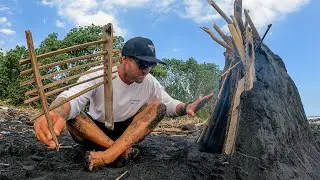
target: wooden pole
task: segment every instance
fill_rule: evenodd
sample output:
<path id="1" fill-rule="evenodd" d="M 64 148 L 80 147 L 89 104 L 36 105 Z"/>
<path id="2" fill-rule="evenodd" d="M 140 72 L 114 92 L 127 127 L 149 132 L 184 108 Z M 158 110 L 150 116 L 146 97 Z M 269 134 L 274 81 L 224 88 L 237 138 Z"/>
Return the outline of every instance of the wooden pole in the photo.
<path id="1" fill-rule="evenodd" d="M 242 42 L 233 24 L 229 24 L 228 26 L 231 34 L 232 34 L 232 37 L 236 46 L 238 52 L 242 61 L 244 62 L 245 60 L 244 48 L 243 41 Z"/>
<path id="2" fill-rule="evenodd" d="M 35 56 L 38 60 L 43 59 L 54 56 L 55 55 L 68 52 L 75 50 L 76 50 L 84 48 L 95 45 L 98 45 L 103 43 L 106 41 L 100 40 L 96 41 L 95 41 L 82 44 L 62 49 L 61 49 L 47 53 L 39 55 L 40 56 Z M 30 58 L 28 58 L 20 61 L 20 65 L 23 65 L 31 62 Z"/>
<path id="3" fill-rule="evenodd" d="M 48 127 L 52 136 L 53 140 L 56 144 L 56 150 L 59 151 L 59 145 L 57 137 L 53 128 L 53 124 L 50 116 L 47 104 L 49 104 L 47 102 L 40 78 L 40 72 L 39 74 L 38 64 L 37 60 L 33 43 L 32 35 L 30 31 L 28 30 L 29 31 L 25 31 L 27 42 L 29 53 L 34 74 L 35 81 L 37 86 L 39 95 L 40 97 L 42 108 L 43 110 L 48 123 Z"/>
<path id="4" fill-rule="evenodd" d="M 237 21 L 234 16 L 231 16 L 232 20 L 234 21 L 234 25 L 237 31 L 239 37 L 242 42 L 244 42 L 243 39 L 242 32 Z"/>
<path id="5" fill-rule="evenodd" d="M 205 27 L 201 27 L 202 30 L 209 34 L 212 39 L 222 46 L 227 49 L 231 49 L 231 47 L 229 46 L 224 42 L 214 35 L 214 34 L 209 28 Z"/>
<path id="6" fill-rule="evenodd" d="M 106 82 L 101 82 L 95 85 L 85 89 L 67 98 L 62 100 L 62 101 L 58 103 L 53 106 L 51 106 L 49 107 L 49 111 L 50 111 L 60 106 L 77 97 L 98 87 L 104 84 Z M 31 122 L 32 121 L 44 114 L 43 110 L 42 112 L 41 112 L 30 118 Z"/>
<path id="7" fill-rule="evenodd" d="M 244 90 L 244 78 L 242 78 L 238 83 L 237 89 L 235 94 L 234 97 L 232 106 L 231 117 L 228 129 L 226 134 L 226 138 L 225 138 L 223 150 L 224 154 L 229 155 L 233 154 L 233 153 L 235 149 L 235 145 L 238 127 L 239 121 L 238 123 L 238 118 L 240 113 L 238 107 L 240 103 L 240 97 L 242 93 Z"/>
<path id="8" fill-rule="evenodd" d="M 95 57 L 100 56 L 104 54 L 107 54 L 107 52 L 102 52 L 100 53 L 90 54 L 88 55 L 80 56 L 72 58 L 65 60 L 60 61 L 51 63 L 50 64 L 46 64 L 38 67 L 39 69 L 40 70 L 50 68 L 55 66 L 64 65 L 68 63 L 71 63 L 77 61 L 90 59 Z M 20 74 L 22 76 L 27 75 L 32 73 L 32 69 L 27 69 L 29 70 L 21 71 Z"/>
<path id="9" fill-rule="evenodd" d="M 261 40 L 260 36 L 254 24 L 249 15 L 249 11 L 245 9 L 244 12 L 246 19 L 246 21 L 250 26 L 252 30 L 253 35 L 256 40 L 259 41 Z"/>
<path id="10" fill-rule="evenodd" d="M 228 36 L 226 36 L 218 25 L 214 23 L 214 24 L 213 28 L 217 31 L 221 38 L 226 42 L 228 46 L 232 47 L 232 43 Z"/>
<path id="11" fill-rule="evenodd" d="M 103 44 L 103 46 L 102 51 L 106 51 L 108 52 L 108 56 L 104 55 L 103 57 L 104 63 L 104 75 L 105 73 L 104 80 L 105 81 L 104 88 L 104 99 L 105 121 L 105 125 L 108 129 L 112 130 L 114 129 L 113 114 L 113 99 L 112 78 L 112 59 L 113 39 L 113 27 L 111 23 L 110 23 L 103 27 L 102 34 L 103 40 L 107 42 Z"/>
<path id="12" fill-rule="evenodd" d="M 96 79 L 101 78 L 105 75 L 99 75 L 101 76 L 97 76 L 93 78 L 88 79 L 84 81 L 79 82 L 72 84 L 70 84 L 70 85 L 59 88 L 45 93 L 45 95 L 46 97 L 50 96 L 54 94 L 56 94 L 63 91 L 75 86 L 88 82 L 89 82 Z M 34 96 L 36 97 L 33 97 L 29 99 L 25 100 L 25 104 L 30 103 L 39 99 L 39 96 Z"/>
<path id="13" fill-rule="evenodd" d="M 220 8 L 213 0 L 208 0 L 208 1 L 216 10 L 227 22 L 228 24 L 232 24 L 232 22 L 227 16 Z"/>
<path id="14" fill-rule="evenodd" d="M 231 71 L 227 71 L 226 75 L 223 78 L 222 76 L 222 81 L 221 86 L 219 90 L 219 92 L 214 102 L 214 103 L 213 107 L 212 112 L 215 112 L 217 107 L 217 105 L 220 100 L 222 93 L 224 90 L 226 82 L 226 80 Z M 202 139 L 206 137 L 208 132 L 207 131 L 208 127 L 210 123 L 210 117 L 206 122 L 204 128 L 199 136 L 197 141 L 198 143 L 202 141 Z M 231 68 L 232 67 L 232 63 L 231 62 L 229 68 Z"/>
<path id="15" fill-rule="evenodd" d="M 239 28 L 241 31 L 242 32 L 246 31 L 245 30 L 244 25 L 242 19 L 242 0 L 235 0 L 234 5 L 234 16 L 239 26 Z"/>

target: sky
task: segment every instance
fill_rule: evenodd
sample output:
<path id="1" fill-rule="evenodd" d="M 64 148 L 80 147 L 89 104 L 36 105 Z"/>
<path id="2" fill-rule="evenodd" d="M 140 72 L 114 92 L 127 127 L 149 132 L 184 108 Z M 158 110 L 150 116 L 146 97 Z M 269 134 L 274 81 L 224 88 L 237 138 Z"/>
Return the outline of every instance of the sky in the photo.
<path id="1" fill-rule="evenodd" d="M 24 30 L 31 30 L 36 48 L 50 33 L 55 32 L 59 34 L 59 40 L 63 38 L 69 30 L 75 27 L 93 24 L 102 25 L 112 22 L 114 26 L 116 35 L 121 35 L 126 40 L 133 37 L 140 36 L 150 38 L 155 45 L 158 58 L 173 58 L 185 60 L 193 56 L 199 63 L 205 62 L 216 63 L 222 70 L 224 63 L 223 48 L 215 42 L 199 28 L 205 26 L 212 29 L 213 22 L 217 24 L 227 33 L 226 23 L 217 13 L 206 0 L 0 0 L 0 47 L 4 52 L 18 45 L 26 45 Z M 279 55 L 286 65 L 289 74 L 298 88 L 307 116 L 320 116 L 320 110 L 320 25 L 318 17 L 320 17 L 320 0 L 243 0 L 243 6 L 250 11 L 250 15 L 254 22 L 261 36 L 265 31 L 268 24 L 273 23 L 272 28 L 264 41 L 274 53 Z M 233 14 L 233 0 L 215 0 L 221 9 L 229 16 Z"/>

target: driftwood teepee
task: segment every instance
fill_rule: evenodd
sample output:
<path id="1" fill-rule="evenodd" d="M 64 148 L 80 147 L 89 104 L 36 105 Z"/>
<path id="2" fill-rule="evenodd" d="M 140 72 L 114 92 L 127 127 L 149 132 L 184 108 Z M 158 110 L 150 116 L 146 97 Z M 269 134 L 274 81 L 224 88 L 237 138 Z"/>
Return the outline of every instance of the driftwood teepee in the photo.
<path id="1" fill-rule="evenodd" d="M 242 17 L 242 0 L 235 0 L 234 7 L 234 16 L 229 17 L 211 0 L 207 0 L 227 22 L 231 36 L 225 35 L 215 23 L 214 28 L 223 40 L 219 39 L 208 27 L 201 28 L 206 32 L 218 43 L 226 49 L 225 56 L 225 65 L 224 72 L 221 78 L 220 90 L 212 110 L 212 114 L 198 141 L 201 151 L 224 154 L 229 157 L 229 166 L 224 167 L 227 179 L 320 179 L 320 148 L 315 142 L 310 129 L 297 88 L 287 72 L 285 65 L 280 57 L 274 54 L 262 41 L 265 36 L 261 38 L 250 17 L 248 10 L 244 10 L 245 23 Z"/>
<path id="2" fill-rule="evenodd" d="M 231 37 L 225 35 L 219 27 L 214 23 L 214 28 L 222 38 L 222 40 L 215 36 L 213 32 L 208 27 L 202 27 L 202 29 L 210 35 L 217 43 L 226 48 L 224 73 L 222 74 L 221 81 L 220 90 L 213 108 L 213 113 L 207 126 L 200 138 L 203 150 L 211 152 L 223 152 L 226 154 L 232 154 L 234 150 L 235 141 L 237 133 L 239 110 L 240 97 L 243 92 L 248 91 L 253 88 L 253 84 L 256 80 L 255 69 L 255 50 L 259 48 L 262 41 L 249 15 L 247 10 L 244 10 L 246 19 L 245 25 L 242 20 L 242 0 L 236 0 L 234 6 L 235 14 L 229 18 L 227 16 L 218 6 L 214 1 L 209 0 L 209 2 L 227 22 Z"/>

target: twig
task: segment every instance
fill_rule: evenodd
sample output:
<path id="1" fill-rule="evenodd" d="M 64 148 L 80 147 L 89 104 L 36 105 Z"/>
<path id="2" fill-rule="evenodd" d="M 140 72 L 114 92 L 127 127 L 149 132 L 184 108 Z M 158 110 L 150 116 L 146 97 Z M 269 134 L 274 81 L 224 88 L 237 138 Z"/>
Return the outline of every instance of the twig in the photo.
<path id="1" fill-rule="evenodd" d="M 60 149 L 73 149 L 75 147 L 71 146 L 60 146 Z"/>
<path id="2" fill-rule="evenodd" d="M 222 38 L 227 44 L 229 47 L 232 47 L 232 42 L 231 41 L 223 32 L 219 27 L 219 26 L 214 23 L 214 27 L 213 25 L 214 28 Z"/>
<path id="3" fill-rule="evenodd" d="M 9 166 L 11 164 L 1 163 L 0 162 L 0 166 Z"/>
<path id="4" fill-rule="evenodd" d="M 256 48 L 258 49 L 258 47 L 259 49 L 264 39 L 272 26 L 272 24 L 269 24 L 267 29 L 263 37 Z"/>
<path id="5" fill-rule="evenodd" d="M 232 24 L 232 22 L 220 8 L 213 0 L 208 0 L 208 1 L 216 10 L 227 22 L 228 24 Z"/>
<path id="6" fill-rule="evenodd" d="M 222 77 L 229 71 L 231 70 L 239 64 L 241 64 L 239 63 L 243 61 L 240 61 L 238 62 L 234 65 L 225 71 L 221 76 Z"/>
<path id="7" fill-rule="evenodd" d="M 120 180 L 122 177 L 128 173 L 128 171 L 126 171 L 118 177 L 117 176 L 116 180 Z"/>
<path id="8" fill-rule="evenodd" d="M 210 35 L 212 39 L 222 46 L 227 49 L 231 49 L 231 47 L 229 46 L 224 42 L 214 35 L 214 34 L 209 28 L 205 27 L 200 27 L 201 29 Z"/>
<path id="9" fill-rule="evenodd" d="M 256 27 L 255 27 L 253 22 L 250 17 L 249 12 L 249 11 L 245 9 L 244 12 L 246 20 L 246 21 L 250 26 L 253 32 L 253 34 L 257 40 L 260 40 L 261 39 L 257 30 Z"/>

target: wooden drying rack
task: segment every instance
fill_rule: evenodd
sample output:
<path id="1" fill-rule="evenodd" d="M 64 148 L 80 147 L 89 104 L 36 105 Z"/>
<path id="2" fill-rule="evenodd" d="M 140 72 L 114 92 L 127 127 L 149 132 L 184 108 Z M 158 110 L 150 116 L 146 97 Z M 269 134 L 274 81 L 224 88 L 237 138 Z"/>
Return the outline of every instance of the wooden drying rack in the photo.
<path id="1" fill-rule="evenodd" d="M 119 59 L 119 57 L 115 58 L 112 56 L 115 52 L 119 53 L 119 50 L 113 50 L 113 25 L 110 23 L 102 27 L 102 40 L 94 41 L 50 52 L 44 54 L 36 55 L 32 37 L 30 30 L 25 31 L 29 54 L 29 58 L 20 61 L 20 65 L 26 65 L 31 63 L 32 68 L 25 70 L 20 73 L 21 76 L 28 76 L 33 75 L 33 79 L 23 81 L 20 86 L 35 85 L 34 89 L 30 90 L 25 93 L 26 99 L 24 102 L 25 104 L 40 100 L 42 108 L 42 112 L 41 112 L 30 119 L 34 120 L 44 114 L 47 120 L 49 129 L 55 143 L 58 152 L 60 146 L 58 142 L 57 137 L 54 131 L 52 121 L 48 112 L 54 109 L 85 93 L 94 89 L 102 85 L 104 86 L 104 96 L 105 124 L 108 129 L 114 129 L 113 116 L 112 73 L 117 71 L 117 63 L 112 61 L 115 59 Z M 47 98 L 50 96 L 55 95 L 74 86 L 88 82 L 103 77 L 103 81 L 91 87 L 84 89 L 77 93 L 50 107 L 49 108 Z M 52 57 L 61 54 L 97 45 L 102 45 L 101 52 L 95 52 L 91 54 L 76 57 L 47 64 L 43 64 L 39 65 L 39 60 Z M 94 58 L 98 60 L 85 64 L 76 66 L 68 69 L 62 70 L 41 76 L 40 74 L 40 70 L 48 69 L 53 67 L 66 65 L 75 62 Z M 100 64 L 104 64 L 101 67 L 80 73 L 61 79 L 54 79 L 52 77 L 70 72 L 75 72 L 78 70 L 99 65 Z M 103 74 L 84 81 L 68 84 L 69 81 L 76 79 L 84 75 L 95 72 L 103 70 Z M 50 78 L 56 81 L 44 85 L 43 80 Z M 54 87 L 61 84 L 68 85 L 54 89 Z M 101 59 L 94 57 L 99 57 L 100 55 Z M 50 87 L 50 91 L 46 90 Z"/>

